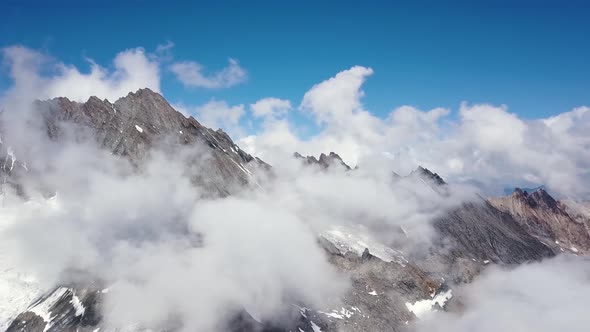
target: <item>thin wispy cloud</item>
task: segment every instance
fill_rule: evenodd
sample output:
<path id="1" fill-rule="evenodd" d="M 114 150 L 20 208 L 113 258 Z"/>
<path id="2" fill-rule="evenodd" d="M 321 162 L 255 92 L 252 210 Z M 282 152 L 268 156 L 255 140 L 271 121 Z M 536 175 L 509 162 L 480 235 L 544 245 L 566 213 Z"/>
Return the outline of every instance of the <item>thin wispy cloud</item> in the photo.
<path id="1" fill-rule="evenodd" d="M 250 105 L 251 110 L 254 117 L 280 117 L 285 115 L 288 111 L 292 109 L 291 101 L 277 98 L 265 98 L 260 100 L 255 103 Z"/>
<path id="2" fill-rule="evenodd" d="M 229 61 L 228 66 L 216 72 L 207 74 L 204 66 L 198 62 L 190 61 L 186 61 L 173 63 L 169 68 L 186 87 L 196 87 L 213 89 L 222 88 L 228 88 L 246 81 L 247 79 L 247 71 L 239 65 L 238 61 L 230 58 Z"/>
<path id="3" fill-rule="evenodd" d="M 235 105 L 230 105 L 225 101 L 221 101 L 213 99 L 203 105 L 193 106 L 186 105 L 182 103 L 177 103 L 173 104 L 174 108 L 186 116 L 193 116 L 201 123 L 206 126 L 215 129 L 222 129 L 233 137 L 240 137 L 244 135 L 246 129 L 241 126 L 241 121 L 246 114 L 246 110 L 245 105 L 241 104 Z"/>

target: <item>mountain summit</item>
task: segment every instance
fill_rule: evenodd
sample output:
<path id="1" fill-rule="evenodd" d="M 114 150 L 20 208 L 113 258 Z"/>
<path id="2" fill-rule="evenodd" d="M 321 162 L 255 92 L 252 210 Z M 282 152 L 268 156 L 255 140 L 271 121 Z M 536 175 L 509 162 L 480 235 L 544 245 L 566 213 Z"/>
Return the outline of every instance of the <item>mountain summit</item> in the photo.
<path id="1" fill-rule="evenodd" d="M 590 219 L 572 215 L 570 213 L 571 208 L 566 203 L 557 201 L 543 189 L 538 189 L 530 193 L 524 190 L 518 188 L 509 196 L 490 199 L 491 204 L 500 210 L 510 214 L 530 233 L 545 243 L 561 251 L 567 250 L 575 253 L 580 252 L 588 252 L 590 249 L 590 234 L 587 229 L 590 224 Z"/>
<path id="2" fill-rule="evenodd" d="M 134 165 L 140 166 L 152 149 L 157 147 L 171 151 L 187 148 L 193 149 L 193 160 L 206 158 L 206 162 L 195 163 L 193 171 L 194 181 L 207 188 L 211 194 L 226 196 L 243 185 L 256 184 L 255 173 L 262 169 L 268 169 L 269 165 L 245 152 L 221 129 L 215 130 L 203 126 L 192 116 L 187 117 L 172 108 L 160 94 L 145 88 L 121 98 L 112 103 L 106 99 L 102 100 L 93 96 L 84 103 L 73 102 L 66 98 L 58 98 L 35 102 L 34 109 L 42 123 L 40 127 L 46 130 L 48 139 L 55 141 L 89 139 L 113 154 L 126 158 Z M 6 183 L 17 183 L 11 176 L 16 172 L 11 154 L 6 153 L 1 171 L 7 175 Z"/>
<path id="3" fill-rule="evenodd" d="M 305 157 L 299 153 L 295 151 L 294 156 L 295 158 L 303 160 L 306 164 L 311 165 L 317 165 L 324 169 L 334 166 L 340 166 L 347 170 L 351 170 L 350 166 L 346 164 L 338 154 L 334 152 L 330 152 L 327 156 L 325 153 L 321 153 L 318 160 L 313 156 L 309 156 Z"/>

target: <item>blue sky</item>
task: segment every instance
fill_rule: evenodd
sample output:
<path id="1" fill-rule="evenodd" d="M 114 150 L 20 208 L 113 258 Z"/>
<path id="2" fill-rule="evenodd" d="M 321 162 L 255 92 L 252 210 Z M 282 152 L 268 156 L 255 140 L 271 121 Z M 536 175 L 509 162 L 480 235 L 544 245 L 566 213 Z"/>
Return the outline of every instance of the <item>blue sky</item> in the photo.
<path id="1" fill-rule="evenodd" d="M 354 65 L 370 66 L 375 72 L 364 86 L 366 108 L 378 115 L 385 115 L 394 107 L 406 104 L 428 109 L 439 106 L 457 109 L 461 101 L 504 104 L 523 118 L 538 118 L 566 111 L 576 106 L 590 104 L 590 9 L 582 2 L 569 2 L 565 6 L 555 2 L 497 2 L 493 5 L 480 6 L 471 2 L 437 5 L 425 2 L 412 6 L 404 2 L 324 2 L 320 5 L 312 2 L 203 2 L 190 5 L 173 5 L 171 1 L 131 1 L 121 4 L 109 1 L 88 5 L 65 2 L 3 1 L 0 8 L 4 14 L 0 24 L 0 46 L 20 44 L 48 53 L 64 62 L 88 69 L 83 57 L 89 57 L 107 67 L 117 52 L 140 46 L 151 52 L 160 44 L 171 41 L 175 44 L 173 51 L 175 59 L 197 61 L 213 71 L 225 66 L 229 57 L 237 59 L 248 72 L 248 82 L 226 89 L 184 88 L 169 71 L 162 74 L 162 91 L 171 100 L 200 105 L 213 98 L 231 103 L 252 103 L 260 98 L 269 96 L 290 99 L 296 106 L 310 87 Z M 0 86 L 7 86 L 7 77 L 3 75 Z"/>

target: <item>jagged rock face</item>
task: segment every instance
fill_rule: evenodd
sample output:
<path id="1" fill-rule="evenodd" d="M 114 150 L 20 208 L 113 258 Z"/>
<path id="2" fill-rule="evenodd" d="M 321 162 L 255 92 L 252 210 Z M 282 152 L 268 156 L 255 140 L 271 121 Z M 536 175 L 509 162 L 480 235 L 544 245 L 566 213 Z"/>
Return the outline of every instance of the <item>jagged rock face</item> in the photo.
<path id="1" fill-rule="evenodd" d="M 417 166 L 419 167 L 408 175 L 410 177 L 414 177 L 414 176 L 426 181 L 430 181 L 439 186 L 447 185 L 446 184 L 446 182 L 436 173 L 431 172 L 430 170 L 421 166 Z M 394 178 L 396 174 L 395 173 Z"/>
<path id="2" fill-rule="evenodd" d="M 251 185 L 256 185 L 256 173 L 270 170 L 270 166 L 240 149 L 225 132 L 204 127 L 192 117 L 187 118 L 172 108 L 162 96 L 148 89 L 142 89 L 112 103 L 92 96 L 86 103 L 78 103 L 62 98 L 36 102 L 35 109 L 41 120 L 40 130 L 46 131 L 47 139 L 59 144 L 61 140 L 91 140 L 113 154 L 127 159 L 139 169 L 155 147 L 171 150 L 186 148 L 192 159 L 199 161 L 189 165 L 196 184 L 204 188 L 203 192 L 213 196 L 224 196 Z M 7 331 L 93 331 L 98 327 L 100 295 L 91 285 L 57 287 L 40 298 L 16 318 L 9 327 Z M 0 140 L 0 175 L 2 182 L 2 190 L 15 189 L 19 194 L 23 193 L 21 178 L 30 175 L 26 161 L 18 159 L 19 153 L 13 150 L 8 140 Z M 84 314 L 78 315 L 72 304 L 74 296 L 84 303 L 86 310 Z M 46 314 L 41 314 L 36 308 L 43 308 Z"/>
<path id="3" fill-rule="evenodd" d="M 468 260 L 486 264 L 490 262 L 506 264 L 516 264 L 540 259 L 553 256 L 552 250 L 531 235 L 511 215 L 501 211 L 480 197 L 473 201 L 464 203 L 457 207 L 450 209 L 433 221 L 433 225 L 439 238 L 435 242 L 435 249 L 430 257 L 418 264 L 428 271 L 435 271 L 443 277 L 452 279 L 458 282 L 469 282 L 478 272 L 478 267 L 472 267 Z M 443 197 L 447 195 L 447 183 L 438 174 L 420 166 L 406 177 L 420 179 Z M 394 181 L 401 179 L 398 175 L 394 173 Z M 456 268 L 457 264 L 462 267 Z"/>
<path id="4" fill-rule="evenodd" d="M 543 259 L 554 255 L 553 251 L 527 232 L 512 216 L 497 209 L 483 199 L 478 199 L 451 209 L 434 220 L 433 225 L 437 234 L 437 238 L 427 254 L 416 257 L 405 257 L 402 252 L 359 236 L 356 232 L 344 229 L 331 230 L 320 235 L 320 243 L 331 256 L 330 261 L 352 280 L 352 288 L 344 297 L 342 307 L 323 314 L 328 318 L 324 322 L 330 331 L 366 331 L 373 330 L 398 331 L 404 329 L 408 321 L 414 320 L 421 313 L 412 311 L 417 307 L 426 306 L 447 298 L 448 283 L 456 286 L 470 282 L 489 264 L 515 264 Z M 443 197 L 447 197 L 447 184 L 439 175 L 419 166 L 406 177 L 401 177 L 394 173 L 392 187 L 405 178 L 418 178 L 416 184 L 430 187 Z M 321 312 L 314 318 L 316 322 L 321 316 Z M 316 164 L 313 159 L 308 164 Z M 451 300 L 450 305 L 457 300 Z"/>
<path id="5" fill-rule="evenodd" d="M 43 122 L 49 138 L 56 141 L 66 138 L 73 139 L 88 139 L 96 141 L 99 145 L 117 155 L 125 157 L 134 165 L 139 166 L 154 147 L 166 148 L 172 150 L 182 146 L 195 148 L 193 158 L 197 167 L 192 174 L 196 183 L 205 187 L 210 194 L 227 195 L 241 186 L 255 183 L 254 174 L 261 169 L 268 169 L 269 165 L 241 150 L 222 129 L 216 131 L 205 127 L 192 117 L 186 117 L 172 108 L 161 95 L 148 89 L 141 89 L 122 98 L 113 103 L 93 97 L 84 103 L 73 102 L 65 98 L 56 98 L 51 100 L 35 102 L 36 109 L 43 118 Z M 3 168 L 3 173 L 9 177 L 6 182 L 14 181 L 12 175 L 14 166 L 9 154 L 5 154 L 3 165 L 11 165 Z"/>
<path id="6" fill-rule="evenodd" d="M 438 233 L 444 237 L 452 239 L 454 243 L 453 250 L 460 252 L 465 256 L 480 260 L 486 260 L 499 263 L 513 264 L 536 260 L 553 256 L 552 250 L 525 231 L 513 217 L 498 210 L 482 199 L 478 202 L 465 203 L 460 207 L 452 210 L 443 216 L 436 219 L 433 224 Z"/>
<path id="7" fill-rule="evenodd" d="M 543 189 L 539 189 L 531 193 L 518 189 L 516 189 L 512 195 L 504 197 L 490 199 L 490 203 L 500 210 L 512 215 L 527 232 L 534 236 L 553 248 L 557 251 L 589 252 L 590 248 L 590 234 L 588 230 L 588 224 L 585 219 L 584 214 L 576 214 L 564 203 L 558 202 Z"/>
<path id="8" fill-rule="evenodd" d="M 449 284 L 458 287 L 473 280 L 488 264 L 516 264 L 554 256 L 553 251 L 527 232 L 510 215 L 498 210 L 482 199 L 451 209 L 433 221 L 438 237 L 426 255 L 405 257 L 404 253 L 363 237 L 354 231 L 341 228 L 320 234 L 320 243 L 331 255 L 330 261 L 350 278 L 352 288 L 344 295 L 342 306 L 327 312 L 315 312 L 313 317 L 316 322 L 323 316 L 325 325 L 329 331 L 401 331 L 406 329 L 407 324 L 426 312 L 447 306 L 460 306 L 460 300 L 454 299 Z M 430 176 L 423 183 L 428 186 L 444 186 L 444 180 L 434 182 Z M 435 190 L 443 195 L 442 191 Z"/>
<path id="9" fill-rule="evenodd" d="M 398 261 L 385 261 L 373 255 L 366 249 L 361 256 L 352 252 L 331 255 L 330 262 L 351 278 L 351 289 L 344 295 L 340 306 L 324 311 L 316 311 L 306 312 L 313 322 L 322 322 L 325 331 L 403 331 L 409 322 L 415 319 L 419 312 L 414 312 L 412 306 L 416 303 L 432 299 L 447 287 L 439 280 L 435 280 L 425 272 L 411 263 Z M 426 308 L 426 310 L 433 310 L 436 308 Z"/>
<path id="10" fill-rule="evenodd" d="M 343 168 L 346 170 L 351 170 L 351 167 L 345 163 L 342 159 L 337 153 L 331 152 L 327 155 L 323 153 L 320 154 L 319 159 L 317 159 L 313 156 L 309 156 L 305 157 L 295 151 L 294 157 L 298 159 L 302 159 L 306 164 L 311 165 L 317 165 L 324 169 L 329 169 L 327 168 L 338 166 Z"/>
<path id="11" fill-rule="evenodd" d="M 452 208 L 434 219 L 432 223 L 438 237 L 434 241 L 433 245 L 428 255 L 416 261 L 416 265 L 433 276 L 459 284 L 471 282 L 474 277 L 478 275 L 484 266 L 491 263 L 502 264 L 516 264 L 543 259 L 554 255 L 552 250 L 529 233 L 510 215 L 499 210 L 479 196 L 475 201 L 462 203 L 459 207 Z M 438 175 L 425 168 L 419 167 L 407 177 L 417 177 L 443 197 L 447 195 L 447 183 Z"/>

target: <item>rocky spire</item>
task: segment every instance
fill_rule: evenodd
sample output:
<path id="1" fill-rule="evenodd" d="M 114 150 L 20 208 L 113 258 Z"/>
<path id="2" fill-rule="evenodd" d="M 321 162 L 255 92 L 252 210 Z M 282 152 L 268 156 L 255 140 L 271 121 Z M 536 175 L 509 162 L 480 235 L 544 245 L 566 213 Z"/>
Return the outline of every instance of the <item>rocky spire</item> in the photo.
<path id="1" fill-rule="evenodd" d="M 436 173 L 431 172 L 430 170 L 421 166 L 418 166 L 418 168 L 410 173 L 409 177 L 415 176 L 420 178 L 426 181 L 431 181 L 434 183 L 438 185 L 446 185 L 446 182 Z"/>
<path id="2" fill-rule="evenodd" d="M 294 156 L 295 158 L 303 160 L 306 164 L 313 165 L 319 165 L 322 169 L 327 169 L 335 165 L 341 166 L 346 170 L 351 170 L 351 167 L 347 165 L 337 153 L 331 151 L 327 156 L 325 153 L 321 153 L 318 160 L 313 156 L 309 156 L 305 157 L 299 153 L 295 151 Z"/>

